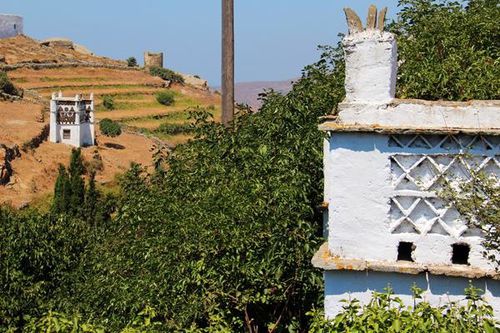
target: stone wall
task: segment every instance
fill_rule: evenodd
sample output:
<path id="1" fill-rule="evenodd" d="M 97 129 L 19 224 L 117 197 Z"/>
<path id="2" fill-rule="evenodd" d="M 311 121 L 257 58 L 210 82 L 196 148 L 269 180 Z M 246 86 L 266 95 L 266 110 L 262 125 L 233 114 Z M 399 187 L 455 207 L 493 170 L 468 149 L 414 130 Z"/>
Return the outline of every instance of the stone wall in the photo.
<path id="1" fill-rule="evenodd" d="M 0 185 L 4 185 L 8 183 L 12 174 L 12 168 L 10 162 L 16 158 L 20 157 L 20 153 L 19 149 L 17 145 L 13 147 L 8 147 L 4 144 L 0 144 Z"/>
<path id="2" fill-rule="evenodd" d="M 19 16 L 13 15 L 4 14 L 0 14 L 0 38 L 5 38 L 14 37 L 18 35 L 23 34 L 23 18 Z"/>

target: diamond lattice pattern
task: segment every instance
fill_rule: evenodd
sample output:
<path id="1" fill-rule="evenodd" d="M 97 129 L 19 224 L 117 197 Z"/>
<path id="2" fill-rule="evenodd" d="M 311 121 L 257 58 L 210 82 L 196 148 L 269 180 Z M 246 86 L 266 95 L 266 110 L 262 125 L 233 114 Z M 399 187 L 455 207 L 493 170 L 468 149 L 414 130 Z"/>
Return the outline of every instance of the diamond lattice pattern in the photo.
<path id="1" fill-rule="evenodd" d="M 465 221 L 454 207 L 443 201 L 436 195 L 446 183 L 455 188 L 462 182 L 470 181 L 471 172 L 483 172 L 496 177 L 500 176 L 500 157 L 499 152 L 500 138 L 492 136 L 450 135 L 446 136 L 432 135 L 401 135 L 390 137 L 390 147 L 401 148 L 401 153 L 396 153 L 391 156 L 391 165 L 392 183 L 394 187 L 394 194 L 391 199 L 391 233 L 397 233 L 436 234 L 449 235 L 457 238 L 461 236 L 476 235 L 476 231 L 468 229 Z"/>

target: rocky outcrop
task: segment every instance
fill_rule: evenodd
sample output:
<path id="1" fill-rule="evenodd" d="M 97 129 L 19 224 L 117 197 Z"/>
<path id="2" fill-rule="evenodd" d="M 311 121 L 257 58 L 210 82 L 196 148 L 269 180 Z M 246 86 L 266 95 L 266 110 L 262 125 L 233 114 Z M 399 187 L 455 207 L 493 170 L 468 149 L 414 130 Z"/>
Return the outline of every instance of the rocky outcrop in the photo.
<path id="1" fill-rule="evenodd" d="M 40 42 L 40 45 L 44 46 L 53 47 L 57 47 L 69 49 L 74 49 L 74 45 L 72 40 L 65 38 L 55 37 L 57 38 L 50 38 Z"/>
<path id="2" fill-rule="evenodd" d="M 186 84 L 192 86 L 198 89 L 205 90 L 209 90 L 208 81 L 194 75 L 188 74 L 178 73 L 183 77 L 185 85 Z"/>
<path id="3" fill-rule="evenodd" d="M 10 182 L 10 178 L 12 175 L 12 168 L 10 162 L 16 158 L 21 156 L 18 145 L 16 145 L 10 148 L 3 144 L 0 144 L 0 185 L 4 185 Z"/>

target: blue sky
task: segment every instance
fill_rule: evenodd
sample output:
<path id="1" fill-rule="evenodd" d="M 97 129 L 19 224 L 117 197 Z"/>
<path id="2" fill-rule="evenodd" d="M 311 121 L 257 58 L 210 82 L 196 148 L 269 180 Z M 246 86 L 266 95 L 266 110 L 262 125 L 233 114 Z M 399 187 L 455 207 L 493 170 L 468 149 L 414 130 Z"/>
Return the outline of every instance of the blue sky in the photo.
<path id="1" fill-rule="evenodd" d="M 21 15 L 25 18 L 25 34 L 38 39 L 53 37 L 66 37 L 86 46 L 98 55 L 121 59 L 134 55 L 142 64 L 142 54 L 144 50 L 165 52 L 165 66 L 182 72 L 197 74 L 209 80 L 211 85 L 218 85 L 220 81 L 220 0 L 144 0 L 140 1 L 120 0 L 1 0 L 0 12 Z M 398 0 L 235 0 L 236 66 L 236 81 L 269 81 L 290 79 L 299 76 L 302 68 L 318 59 L 317 45 L 334 44 L 338 41 L 337 33 L 346 31 L 346 25 L 342 10 L 344 6 L 351 6 L 364 20 L 369 4 L 373 3 L 379 7 L 389 6 L 389 18 L 395 18 Z"/>

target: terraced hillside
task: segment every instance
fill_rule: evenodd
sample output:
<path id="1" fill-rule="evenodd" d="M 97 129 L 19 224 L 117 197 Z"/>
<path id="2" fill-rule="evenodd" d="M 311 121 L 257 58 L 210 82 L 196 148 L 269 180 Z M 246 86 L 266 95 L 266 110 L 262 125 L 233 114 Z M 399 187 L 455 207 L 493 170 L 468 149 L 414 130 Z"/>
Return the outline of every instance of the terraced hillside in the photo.
<path id="1" fill-rule="evenodd" d="M 24 88 L 24 100 L 12 102 L 0 102 L 0 143 L 10 147 L 23 147 L 39 134 L 48 123 L 47 110 L 51 94 L 60 91 L 65 95 L 94 93 L 96 104 L 96 121 L 109 118 L 124 124 L 124 133 L 119 137 L 111 138 L 101 135 L 96 125 L 97 146 L 82 149 L 86 161 L 92 161 L 97 157 L 102 166 L 96 178 L 101 185 L 112 188 L 118 175 L 127 170 L 131 162 L 138 162 L 149 168 L 153 165 L 152 156 L 154 149 L 161 146 L 172 146 L 190 139 L 188 109 L 198 106 L 211 109 L 217 119 L 219 115 L 220 97 L 210 91 L 187 85 L 176 84 L 166 87 L 166 82 L 138 68 L 127 68 L 125 62 L 54 47 L 41 46 L 34 40 L 24 36 L 0 40 L 0 70 L 6 70 L 8 76 L 17 87 Z M 45 141 L 35 148 L 24 151 L 10 162 L 13 171 L 8 184 L 0 187 L 0 203 L 8 202 L 15 206 L 22 206 L 28 203 L 45 202 L 53 189 L 59 163 L 68 164 L 71 147 Z M 168 90 L 175 94 L 175 102 L 168 107 L 158 103 L 155 94 Z M 104 96 L 112 96 L 115 107 L 112 111 L 103 106 Z M 41 111 L 45 109 L 45 119 L 40 119 Z"/>
<path id="2" fill-rule="evenodd" d="M 168 134 L 173 131 L 162 131 L 167 124 L 188 125 L 188 109 L 197 106 L 209 108 L 219 117 L 219 96 L 207 91 L 184 85 L 174 84 L 167 89 L 163 80 L 143 71 L 124 69 L 84 68 L 64 68 L 36 70 L 32 69 L 20 69 L 9 72 L 9 76 L 17 86 L 37 93 L 47 100 L 53 92 L 62 91 L 64 95 L 85 94 L 94 93 L 96 100 L 96 116 L 97 120 L 108 118 L 118 121 L 128 126 L 130 131 L 137 131 L 160 138 L 170 144 L 176 144 L 184 141 L 189 137 L 188 133 Z M 157 102 L 155 94 L 166 90 L 171 90 L 175 95 L 175 103 L 170 106 L 165 106 Z M 110 111 L 105 108 L 102 104 L 104 96 L 111 96 L 115 103 L 115 109 Z"/>

